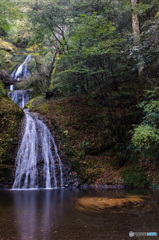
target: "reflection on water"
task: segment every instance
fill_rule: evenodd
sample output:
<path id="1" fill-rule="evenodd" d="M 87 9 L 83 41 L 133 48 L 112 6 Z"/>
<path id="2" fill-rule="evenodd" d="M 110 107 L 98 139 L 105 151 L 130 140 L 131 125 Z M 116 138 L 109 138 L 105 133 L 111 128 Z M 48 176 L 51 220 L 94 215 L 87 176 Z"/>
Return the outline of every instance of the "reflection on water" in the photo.
<path id="1" fill-rule="evenodd" d="M 31 191 L 23 191 L 13 192 L 14 205 L 14 209 L 15 219 L 17 220 L 16 229 L 20 240 L 35 239 L 50 239 L 51 232 L 57 227 L 59 219 L 63 218 L 62 217 L 63 209 L 65 199 L 64 198 L 64 192 L 67 199 L 67 195 L 64 191 L 60 190 L 55 190 L 51 190 Z"/>
<path id="2" fill-rule="evenodd" d="M 159 237 L 158 223 L 159 223 L 159 192 L 148 192 L 141 195 L 127 194 L 120 191 L 109 191 L 97 193 L 93 191 L 87 192 L 83 192 L 76 189 L 72 190 L 66 189 L 57 189 L 55 190 L 45 190 L 23 191 L 0 191 L 0 240 L 30 240 L 58 240 L 62 239 L 70 240 L 74 239 L 85 240 L 90 239 L 99 240 L 110 239 L 114 240 L 129 239 L 129 231 L 140 232 L 158 232 Z M 159 239 L 159 238 L 152 237 L 152 239 Z M 142 239 L 147 239 L 146 237 L 142 237 Z"/>
<path id="3" fill-rule="evenodd" d="M 13 193 L 14 201 L 14 205 L 15 219 L 17 219 L 17 228 L 16 230 L 21 240 L 32 239 L 45 239 L 49 239 L 50 234 L 51 230 L 55 227 L 55 221 L 56 221 L 61 217 L 63 205 L 63 200 L 64 202 L 63 196 L 64 192 L 56 190 L 52 191 L 48 190 L 49 191 L 21 191 Z"/>

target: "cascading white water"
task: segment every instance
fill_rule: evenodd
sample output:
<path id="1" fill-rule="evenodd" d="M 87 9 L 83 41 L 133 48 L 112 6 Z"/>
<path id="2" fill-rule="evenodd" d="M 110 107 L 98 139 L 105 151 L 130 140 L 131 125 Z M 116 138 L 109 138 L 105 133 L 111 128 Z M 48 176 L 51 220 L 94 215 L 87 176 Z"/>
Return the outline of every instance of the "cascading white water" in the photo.
<path id="1" fill-rule="evenodd" d="M 16 167 L 15 180 L 12 188 L 17 189 L 24 188 L 22 189 L 31 188 L 37 188 L 39 187 L 48 189 L 51 188 L 63 187 L 62 165 L 61 160 L 58 154 L 57 147 L 55 143 L 54 139 L 49 130 L 43 122 L 33 113 L 26 112 L 26 123 L 25 130 L 19 150 L 16 159 Z M 56 175 L 59 173 L 60 176 L 58 180 Z"/>
<path id="2" fill-rule="evenodd" d="M 55 143 L 54 139 L 46 125 L 40 120 L 38 118 L 35 113 L 30 113 L 25 110 L 25 127 L 23 136 L 21 144 L 17 154 L 16 161 L 16 167 L 15 178 L 12 189 L 16 189 L 41 188 L 52 188 L 63 187 L 62 163 L 58 153 L 57 147 Z M 20 108 L 24 108 L 25 104 L 29 101 L 29 96 L 27 90 L 15 90 L 14 92 L 12 87 L 10 87 L 11 93 L 10 91 L 8 95 Z M 11 76 L 13 80 L 17 80 L 20 78 L 26 78 L 29 74 L 29 70 L 27 65 L 31 58 L 29 55 L 25 60 L 20 66 L 16 67 Z"/>
<path id="3" fill-rule="evenodd" d="M 25 105 L 29 100 L 29 95 L 27 91 L 25 90 L 14 90 L 16 91 L 12 91 L 8 93 L 8 95 L 12 100 L 13 101 L 21 108 L 23 109 Z"/>
<path id="4" fill-rule="evenodd" d="M 56 170 L 55 160 L 57 162 L 57 166 L 60 174 L 60 184 L 61 188 L 63 185 L 62 166 L 61 160 L 58 153 L 57 147 L 55 143 L 54 139 L 46 125 L 40 120 L 36 118 L 37 124 L 39 128 L 40 133 L 40 137 L 42 152 L 42 158 L 44 162 L 44 176 L 45 184 L 46 188 L 57 187 Z M 54 151 L 54 156 L 53 154 Z"/>
<path id="5" fill-rule="evenodd" d="M 27 57 L 21 65 L 17 66 L 11 74 L 11 79 L 15 80 L 19 80 L 21 78 L 25 79 L 26 78 L 27 78 L 29 74 L 29 70 L 27 65 L 29 61 L 30 61 L 32 57 L 29 55 Z"/>
<path id="6" fill-rule="evenodd" d="M 15 90 L 14 92 L 14 84 L 10 85 L 10 91 L 12 91 L 8 93 L 8 95 L 20 108 L 24 108 L 25 104 L 29 101 L 29 96 L 27 91 L 25 90 Z M 29 55 L 28 55 L 24 62 L 19 66 L 15 68 L 11 75 L 11 80 L 19 80 L 21 78 L 25 79 L 26 78 L 27 78 L 29 74 L 29 70 L 27 65 L 29 61 L 30 61 L 32 57 Z"/>
<path id="7" fill-rule="evenodd" d="M 13 188 L 22 188 L 20 187 L 27 188 L 35 188 L 37 185 L 37 167 L 36 169 L 37 163 L 37 148 L 38 140 L 35 122 L 34 121 L 32 117 L 28 114 L 26 114 L 26 123 L 25 132 L 16 158 L 16 162 L 17 168 L 16 166 L 15 180 L 13 186 Z"/>
<path id="8" fill-rule="evenodd" d="M 28 77 L 30 73 L 29 70 L 28 66 L 27 66 L 29 61 L 30 61 L 32 57 L 29 54 L 22 64 L 18 65 L 13 71 L 11 74 L 11 79 L 10 77 L 11 83 L 13 79 L 14 80 L 15 80 L 19 81 L 21 77 L 22 78 L 24 79 Z M 17 99 L 18 96 L 17 95 L 15 91 L 14 90 L 14 85 L 12 84 L 10 86 L 10 91 L 12 92 L 14 91 L 13 95 L 12 93 L 9 93 L 11 98 Z M 23 107 L 21 106 L 19 107 L 23 108 L 24 106 Z M 11 100 L 15 101 L 13 99 Z"/>
<path id="9" fill-rule="evenodd" d="M 10 86 L 10 91 L 14 91 L 14 85 L 12 83 Z"/>

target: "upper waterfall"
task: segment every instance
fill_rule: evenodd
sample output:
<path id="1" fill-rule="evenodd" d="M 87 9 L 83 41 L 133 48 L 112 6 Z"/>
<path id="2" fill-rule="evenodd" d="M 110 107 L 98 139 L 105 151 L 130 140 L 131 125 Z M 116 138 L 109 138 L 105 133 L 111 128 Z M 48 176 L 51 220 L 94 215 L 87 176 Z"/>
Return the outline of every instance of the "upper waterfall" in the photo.
<path id="1" fill-rule="evenodd" d="M 8 93 L 8 95 L 20 108 L 24 108 L 25 104 L 29 101 L 29 96 L 27 91 L 25 90 L 15 90 L 14 92 L 14 84 L 10 85 L 10 91 L 12 91 Z M 26 78 L 29 76 L 29 69 L 27 65 L 29 61 L 30 61 L 32 57 L 29 54 L 22 64 L 17 66 L 14 70 L 11 75 L 11 79 L 15 80 L 19 80 L 21 78 L 25 79 Z"/>
<path id="2" fill-rule="evenodd" d="M 11 74 L 11 78 L 14 80 L 20 80 L 18 79 L 22 78 L 24 79 L 28 77 L 30 72 L 29 73 L 29 69 L 27 65 L 29 61 L 30 61 L 32 57 L 29 55 L 27 57 L 22 64 L 18 65 Z"/>

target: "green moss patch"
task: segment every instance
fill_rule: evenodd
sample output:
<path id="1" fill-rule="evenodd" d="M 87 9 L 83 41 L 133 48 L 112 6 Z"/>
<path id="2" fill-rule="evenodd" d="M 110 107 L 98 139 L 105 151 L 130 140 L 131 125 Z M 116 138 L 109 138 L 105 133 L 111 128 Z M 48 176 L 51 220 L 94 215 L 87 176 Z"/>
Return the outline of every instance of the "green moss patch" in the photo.
<path id="1" fill-rule="evenodd" d="M 3 40 L 0 38 L 0 50 L 3 50 L 9 52 L 14 52 L 16 49 L 16 47 L 12 44 L 8 42 Z"/>
<path id="2" fill-rule="evenodd" d="M 42 96 L 38 96 L 32 99 L 26 104 L 25 108 L 27 108 L 31 110 L 33 108 L 43 102 L 43 97 Z"/>

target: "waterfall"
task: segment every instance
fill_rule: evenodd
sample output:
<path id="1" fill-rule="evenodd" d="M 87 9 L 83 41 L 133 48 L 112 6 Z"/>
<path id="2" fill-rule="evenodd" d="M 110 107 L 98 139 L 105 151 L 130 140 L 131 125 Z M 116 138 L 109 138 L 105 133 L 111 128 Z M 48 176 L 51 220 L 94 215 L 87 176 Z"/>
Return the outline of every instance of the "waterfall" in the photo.
<path id="1" fill-rule="evenodd" d="M 10 91 L 14 91 L 14 85 L 12 83 L 10 86 Z"/>
<path id="2" fill-rule="evenodd" d="M 16 160 L 16 164 L 15 179 L 13 184 L 12 189 L 44 188 L 48 189 L 52 188 L 63 187 L 63 182 L 62 163 L 58 153 L 57 147 L 55 143 L 54 139 L 46 125 L 39 119 L 35 113 L 31 113 L 25 110 L 25 126 L 22 140 L 17 155 Z M 19 107 L 23 109 L 25 105 L 29 100 L 29 96 L 27 90 L 17 90 L 13 91 L 13 87 L 10 87 L 11 93 L 10 91 L 8 95 Z M 27 64 L 30 60 L 32 56 L 28 56 L 23 63 L 14 70 L 11 76 L 15 80 L 21 77 L 25 78 L 29 75 Z"/>
<path id="3" fill-rule="evenodd" d="M 29 100 L 29 95 L 27 91 L 25 90 L 14 90 L 16 91 L 12 91 L 8 93 L 8 95 L 12 100 L 13 101 L 21 108 L 23 109 L 25 105 Z"/>
<path id="4" fill-rule="evenodd" d="M 20 147 L 17 154 L 16 161 L 16 165 L 15 180 L 13 184 L 13 189 L 17 189 L 21 188 L 25 189 L 30 188 L 48 188 L 46 189 L 53 188 L 62 187 L 63 185 L 62 163 L 58 153 L 57 147 L 55 143 L 54 139 L 46 125 L 33 113 L 26 112 L 25 115 L 26 119 L 25 120 L 25 128 L 24 133 Z"/>
<path id="5" fill-rule="evenodd" d="M 14 91 L 14 86 L 12 83 L 10 86 L 10 91 L 12 91 L 8 93 L 8 95 L 20 108 L 24 108 L 25 104 L 29 101 L 29 96 L 27 91 L 25 90 L 18 90 Z M 25 79 L 26 78 L 27 78 L 29 74 L 29 70 L 27 65 L 29 61 L 30 61 L 32 57 L 29 54 L 22 64 L 17 66 L 14 70 L 11 75 L 11 80 L 19 80 L 21 78 Z"/>
<path id="6" fill-rule="evenodd" d="M 23 78 L 24 79 L 28 77 L 30 72 L 29 73 L 29 69 L 27 65 L 29 61 L 30 61 L 32 57 L 29 55 L 27 57 L 22 64 L 18 65 L 11 74 L 11 79 L 16 80 L 20 81 L 18 80 L 21 78 Z"/>
<path id="7" fill-rule="evenodd" d="M 13 188 L 21 188 L 22 180 L 23 182 L 23 187 L 25 188 L 30 187 L 32 188 L 36 186 L 37 172 L 36 166 L 37 164 L 37 151 L 36 153 L 37 145 L 37 140 L 38 142 L 36 127 L 35 123 L 32 118 L 32 117 L 27 114 L 26 117 L 26 126 L 24 135 L 16 158 L 16 163 L 17 167 L 16 169 L 15 180 L 13 186 Z"/>

